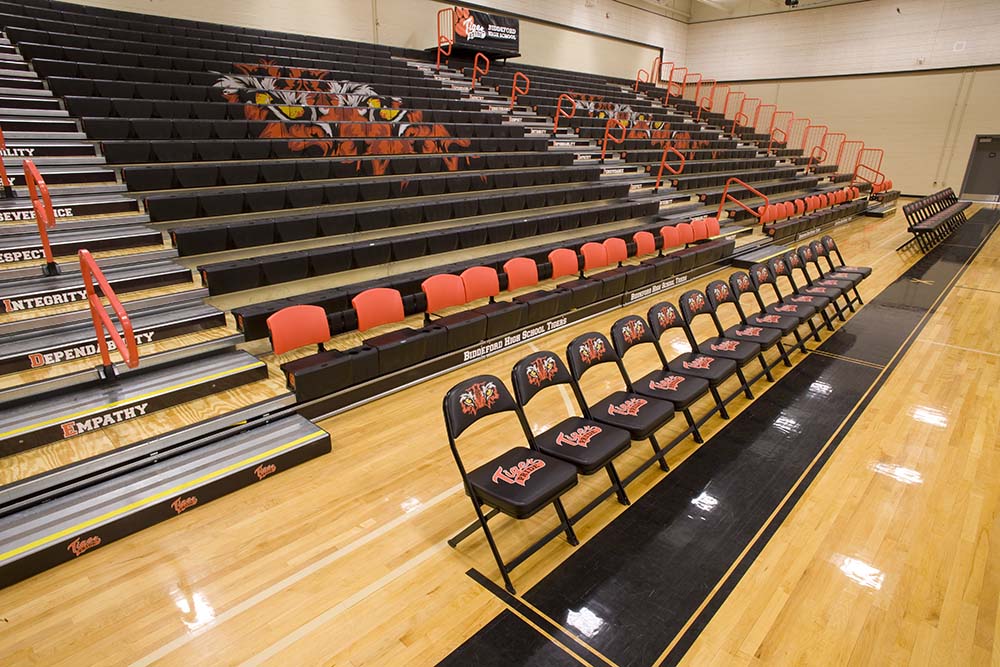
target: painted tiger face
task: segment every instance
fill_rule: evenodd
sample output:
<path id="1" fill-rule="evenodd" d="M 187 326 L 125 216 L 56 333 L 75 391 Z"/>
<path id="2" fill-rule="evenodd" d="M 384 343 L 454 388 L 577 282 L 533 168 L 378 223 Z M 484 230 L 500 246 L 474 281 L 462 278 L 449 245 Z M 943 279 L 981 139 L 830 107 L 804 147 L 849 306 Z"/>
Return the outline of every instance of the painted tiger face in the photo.
<path id="1" fill-rule="evenodd" d="M 477 415 L 480 410 L 487 410 L 493 406 L 499 398 L 499 392 L 494 382 L 493 381 L 481 382 L 471 385 L 460 395 L 459 400 L 463 414 Z"/>
<path id="2" fill-rule="evenodd" d="M 737 286 L 740 291 L 745 291 L 749 290 L 751 286 L 749 277 L 744 274 L 737 276 L 736 280 Z"/>
<path id="3" fill-rule="evenodd" d="M 657 320 L 660 326 L 665 329 L 674 325 L 677 320 L 677 313 L 674 307 L 669 305 L 660 308 L 656 314 Z"/>
<path id="4" fill-rule="evenodd" d="M 641 319 L 636 318 L 629 320 L 622 325 L 621 332 L 624 339 L 627 343 L 631 344 L 641 340 L 645 333 L 645 325 Z"/>
<path id="5" fill-rule="evenodd" d="M 713 287 L 713 294 L 716 300 L 721 302 L 726 300 L 729 296 L 729 287 L 723 284 L 719 284 L 714 286 Z"/>
<path id="6" fill-rule="evenodd" d="M 705 305 L 705 297 L 700 293 L 691 294 L 687 299 L 687 304 L 690 311 L 697 314 Z"/>
<path id="7" fill-rule="evenodd" d="M 541 386 L 546 382 L 555 377 L 558 371 L 558 364 L 552 356 L 538 357 L 530 364 L 526 367 L 526 374 L 530 384 L 536 386 Z"/>
<path id="8" fill-rule="evenodd" d="M 603 338 L 590 338 L 581 343 L 578 349 L 580 360 L 589 365 L 590 365 L 602 358 L 606 352 L 606 346 Z"/>

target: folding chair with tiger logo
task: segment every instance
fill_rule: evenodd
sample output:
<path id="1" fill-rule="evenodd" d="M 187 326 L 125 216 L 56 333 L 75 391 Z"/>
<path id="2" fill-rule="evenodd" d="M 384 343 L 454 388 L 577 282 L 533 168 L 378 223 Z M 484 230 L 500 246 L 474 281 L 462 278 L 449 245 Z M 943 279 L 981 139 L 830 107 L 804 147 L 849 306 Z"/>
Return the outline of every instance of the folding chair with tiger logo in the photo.
<path id="1" fill-rule="evenodd" d="M 846 321 L 844 310 L 838 302 L 838 299 L 843 298 L 848 309 L 854 312 L 854 306 L 848 293 L 851 286 L 847 281 L 825 281 L 821 284 L 813 279 L 808 270 L 807 262 L 814 258 L 811 250 L 807 245 L 790 251 L 784 254 L 785 261 L 790 270 L 790 274 L 797 270 L 805 283 L 801 290 L 802 294 L 827 297 L 830 301 L 830 305 L 834 308 L 835 313 L 840 321 Z"/>
<path id="2" fill-rule="evenodd" d="M 670 401 L 676 410 L 683 412 L 695 442 L 702 444 L 703 440 L 697 425 L 690 411 L 690 406 L 703 396 L 709 393 L 710 386 L 708 380 L 696 376 L 678 373 L 658 366 L 633 382 L 626 366 L 625 377 L 631 391 L 643 396 Z M 627 353 L 634 348 L 641 345 L 648 345 L 658 349 L 650 327 L 641 316 L 631 315 L 620 319 L 612 325 L 611 338 L 615 350 L 620 357 L 624 366 Z"/>
<path id="3" fill-rule="evenodd" d="M 701 353 L 735 361 L 737 365 L 736 375 L 739 379 L 746 397 L 752 400 L 754 396 L 750 388 L 750 384 L 741 369 L 755 358 L 759 358 L 763 367 L 767 370 L 767 361 L 763 359 L 760 345 L 753 342 L 732 339 L 721 336 L 723 329 L 719 321 L 714 308 L 703 293 L 697 290 L 689 290 L 681 295 L 679 302 L 680 312 L 690 331 L 697 316 L 708 315 L 712 321 L 718 334 L 693 345 Z"/>
<path id="4" fill-rule="evenodd" d="M 787 367 L 792 366 L 787 353 L 781 341 L 782 333 L 778 329 L 752 325 L 748 323 L 736 296 L 738 293 L 733 290 L 727 281 L 717 280 L 709 283 L 706 287 L 706 295 L 710 305 L 717 315 L 714 319 L 718 320 L 718 312 L 722 304 L 731 304 L 736 312 L 739 319 L 738 323 L 722 331 L 721 335 L 726 338 L 757 343 L 760 347 L 762 352 L 777 347 L 781 359 Z M 770 374 L 770 366 L 761 354 L 760 359 L 767 377 L 773 381 Z"/>
<path id="5" fill-rule="evenodd" d="M 778 285 L 773 272 L 767 263 L 758 263 L 751 266 L 748 272 L 758 303 L 766 315 L 797 320 L 797 326 L 804 323 L 808 325 L 812 336 L 817 342 L 821 341 L 818 329 L 812 318 L 818 314 L 817 309 L 813 306 L 801 303 L 793 303 L 785 299 Z M 766 306 L 763 297 L 764 285 L 769 285 L 775 298 L 776 302 Z M 788 325 L 784 320 L 778 320 L 775 324 Z M 781 258 L 776 258 L 782 266 Z"/>
<path id="6" fill-rule="evenodd" d="M 768 313 L 762 299 L 749 274 L 745 272 L 739 271 L 730 275 L 728 283 L 733 297 L 733 302 L 740 316 L 743 326 L 758 327 L 777 331 L 780 338 L 791 334 L 795 339 L 795 344 L 791 349 L 800 349 L 803 353 L 806 352 L 803 339 L 798 330 L 802 320 L 797 317 L 772 314 Z M 755 297 L 758 310 L 744 310 L 741 299 L 746 294 L 751 294 Z M 785 364 L 789 365 L 788 357 L 785 353 Z"/>
<path id="7" fill-rule="evenodd" d="M 569 543 L 576 546 L 578 542 L 560 498 L 566 492 L 577 484 L 577 470 L 574 465 L 536 450 L 533 446 L 532 435 L 522 411 L 502 381 L 493 375 L 481 375 L 461 382 L 446 393 L 443 402 L 445 424 L 451 450 L 478 520 L 448 541 L 453 548 L 481 527 L 502 575 L 507 591 L 515 592 L 509 573 L 542 545 L 560 532 L 564 532 Z M 457 440 L 468 428 L 481 419 L 506 412 L 515 413 L 528 446 L 514 447 L 467 472 L 458 448 Z M 502 558 L 487 522 L 499 512 L 516 519 L 527 519 L 549 505 L 554 505 L 562 530 L 553 531 L 509 561 Z M 483 512 L 483 505 L 493 508 L 487 513 Z"/>
<path id="8" fill-rule="evenodd" d="M 530 436 L 537 450 L 576 465 L 580 474 L 589 475 L 605 468 L 620 503 L 627 506 L 630 502 L 612 460 L 631 447 L 631 437 L 627 431 L 580 416 L 575 413 L 538 433 Z M 528 355 L 514 365 L 511 375 L 515 398 L 527 417 L 527 404 L 538 394 L 561 385 L 570 385 L 581 414 L 585 412 L 582 398 L 573 383 L 569 371 L 558 355 L 548 350 Z M 551 411 L 545 411 L 546 423 L 552 423 Z M 529 430 L 532 421 L 528 418 Z"/>
<path id="9" fill-rule="evenodd" d="M 776 290 L 780 279 L 784 278 L 790 290 L 789 296 L 782 299 L 785 308 L 782 312 L 793 312 L 792 305 L 804 312 L 812 311 L 810 315 L 819 315 L 830 332 L 834 330 L 833 323 L 826 311 L 830 303 L 830 299 L 824 296 L 813 294 L 805 294 L 800 291 L 789 266 L 783 257 L 779 256 L 768 259 L 767 266 L 774 281 Z"/>
<path id="10" fill-rule="evenodd" d="M 634 441 L 648 440 L 663 471 L 670 470 L 663 457 L 665 451 L 660 446 L 655 436 L 656 432 L 674 417 L 674 405 L 668 401 L 643 396 L 627 390 L 614 391 L 593 403 L 588 402 L 579 382 L 586 372 L 602 364 L 611 363 L 617 368 L 618 374 L 611 382 L 628 390 L 629 384 L 620 358 L 604 335 L 597 332 L 590 332 L 577 337 L 567 346 L 567 356 L 573 384 L 587 418 L 627 430 Z"/>
<path id="11" fill-rule="evenodd" d="M 699 352 L 693 334 L 685 321 L 681 316 L 676 306 L 666 301 L 655 304 L 647 312 L 647 322 L 650 326 L 654 342 L 664 370 L 704 379 L 709 382 L 709 388 L 718 407 L 720 416 L 729 420 L 729 415 L 725 407 L 726 403 L 721 396 L 717 387 L 739 371 L 735 361 Z M 661 340 L 666 332 L 675 328 L 681 329 L 686 339 L 690 352 L 682 353 L 668 362 Z"/>

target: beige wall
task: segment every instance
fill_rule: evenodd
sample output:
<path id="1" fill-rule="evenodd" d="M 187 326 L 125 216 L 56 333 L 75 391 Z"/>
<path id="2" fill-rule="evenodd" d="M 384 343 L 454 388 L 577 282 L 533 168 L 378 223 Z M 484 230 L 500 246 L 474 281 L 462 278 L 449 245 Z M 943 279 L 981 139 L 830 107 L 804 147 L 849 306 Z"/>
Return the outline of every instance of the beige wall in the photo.
<path id="1" fill-rule="evenodd" d="M 294 4 L 263 0 L 74 0 L 79 4 L 183 18 L 422 49 L 433 45 L 436 37 L 436 11 L 449 5 L 431 0 L 297 0 Z M 634 79 L 638 68 L 649 69 L 659 51 L 609 37 L 598 36 L 522 19 L 521 52 L 526 63 Z M 509 0 L 480 3 L 494 8 L 557 21 L 561 24 L 587 30 L 607 29 L 606 34 L 669 47 L 670 58 L 682 59 L 686 25 L 617 3 L 613 19 L 604 19 L 599 6 L 588 8 L 576 0 L 550 0 L 545 3 Z"/>
<path id="2" fill-rule="evenodd" d="M 948 186 L 960 190 L 975 134 L 1000 134 L 1000 67 L 939 72 L 843 77 L 735 84 L 736 88 L 802 117 L 808 117 L 815 123 L 830 125 L 831 131 L 843 131 L 852 139 L 863 139 L 868 146 L 883 148 L 886 152 L 883 170 L 905 193 L 923 194 Z"/>
<path id="3" fill-rule="evenodd" d="M 797 10 L 771 15 L 691 24 L 688 28 L 687 58 L 692 69 L 720 79 L 740 80 L 935 69 L 1000 64 L 1000 0 L 871 0 L 819 9 Z"/>

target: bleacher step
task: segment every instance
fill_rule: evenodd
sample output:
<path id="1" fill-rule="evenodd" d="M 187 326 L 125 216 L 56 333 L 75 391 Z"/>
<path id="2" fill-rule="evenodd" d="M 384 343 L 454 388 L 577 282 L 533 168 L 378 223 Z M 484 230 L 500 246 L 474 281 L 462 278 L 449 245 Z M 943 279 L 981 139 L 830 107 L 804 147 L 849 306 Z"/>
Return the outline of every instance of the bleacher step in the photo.
<path id="1" fill-rule="evenodd" d="M 63 230 L 58 227 L 49 232 L 49 242 L 54 257 L 64 257 L 74 255 L 81 249 L 87 249 L 93 252 L 157 245 L 163 242 L 162 232 L 151 228 L 140 226 L 119 226 L 88 229 L 75 229 Z M 0 236 L 0 279 L 9 279 L 14 277 L 1 270 L 7 266 L 24 262 L 45 259 L 37 232 L 32 234 Z"/>
<path id="2" fill-rule="evenodd" d="M 6 404 L 0 415 L 0 456 L 7 456 L 151 414 L 158 411 L 266 378 L 267 365 L 246 352 L 228 351 L 199 359 L 197 363 L 185 363 L 132 372 L 111 380 L 75 388 L 63 394 L 52 395 L 25 403 Z"/>
<path id="3" fill-rule="evenodd" d="M 14 109 L 21 110 L 41 111 L 50 110 L 62 110 L 59 100 L 51 97 L 43 97 L 19 95 L 10 95 L 0 94 L 0 114 L 10 114 Z"/>
<path id="4" fill-rule="evenodd" d="M 15 334 L 6 335 L 0 343 L 0 374 L 15 372 L 52 365 L 66 361 L 94 356 L 98 354 L 95 332 L 92 324 L 88 319 L 41 330 L 29 330 Z M 185 301 L 177 304 L 173 303 L 145 309 L 129 309 L 133 331 L 140 345 L 206 329 L 225 326 L 226 318 L 223 312 L 211 306 L 194 301 Z"/>
<path id="5" fill-rule="evenodd" d="M 85 301 L 86 293 L 80 274 L 67 274 L 58 276 L 33 278 L 10 281 L 0 285 L 0 313 L 11 313 Z M 190 270 L 171 261 L 158 261 L 114 266 L 104 272 L 109 283 L 116 292 L 123 293 L 189 282 L 193 279 Z"/>
<path id="6" fill-rule="evenodd" d="M 56 220 L 70 219 L 103 214 L 137 212 L 139 209 L 137 201 L 132 197 L 122 195 L 115 192 L 109 192 L 105 194 L 76 194 L 68 195 L 52 194 L 51 198 Z M 10 200 L 0 200 L 0 223 L 29 223 L 34 221 L 34 210 L 29 199 L 19 198 Z"/>
<path id="7" fill-rule="evenodd" d="M 230 436 L 163 460 L 150 457 L 150 464 L 100 483 L 84 486 L 54 500 L 7 515 L 0 519 L 0 543 L 6 546 L 0 556 L 0 587 L 5 587 L 157 523 L 331 451 L 330 435 L 302 417 L 293 415 Z"/>
<path id="8" fill-rule="evenodd" d="M 32 96 L 42 98 L 53 98 L 52 92 L 47 89 L 39 87 L 33 87 L 29 88 L 21 86 L 9 86 L 5 81 L 0 81 L 0 95 Z"/>

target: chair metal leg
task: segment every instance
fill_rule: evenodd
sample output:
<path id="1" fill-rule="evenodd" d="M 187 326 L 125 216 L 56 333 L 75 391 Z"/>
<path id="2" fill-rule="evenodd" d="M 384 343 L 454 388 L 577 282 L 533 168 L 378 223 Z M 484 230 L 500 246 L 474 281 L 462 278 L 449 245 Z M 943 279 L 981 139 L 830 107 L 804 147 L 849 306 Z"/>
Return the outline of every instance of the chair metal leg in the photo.
<path id="1" fill-rule="evenodd" d="M 701 445 L 704 441 L 697 424 L 688 408 L 686 408 L 682 411 L 692 431 L 692 436 L 695 442 Z"/>
<path id="2" fill-rule="evenodd" d="M 503 579 L 506 590 L 512 594 L 517 594 L 510 578 L 508 569 L 501 556 L 494 538 L 488 527 L 486 519 L 478 502 L 472 497 L 472 502 L 478 518 Z"/>
<path id="3" fill-rule="evenodd" d="M 655 436 L 656 435 L 650 435 L 648 438 L 654 452 L 658 455 L 662 452 L 661 448 Z M 670 470 L 669 466 L 663 458 L 659 458 L 659 466 L 664 472 L 668 472 Z"/>
<path id="4" fill-rule="evenodd" d="M 777 347 L 778 349 L 784 365 L 787 367 L 791 367 L 792 365 L 787 351 L 785 348 L 783 343 L 779 340 L 777 343 Z"/>
<path id="5" fill-rule="evenodd" d="M 557 498 L 553 503 L 567 538 L 568 543 L 573 546 L 578 546 L 579 541 L 569 521 L 568 516 L 562 503 L 561 499 Z"/>
<path id="6" fill-rule="evenodd" d="M 741 368 L 737 368 L 736 373 L 743 387 L 745 396 L 749 399 L 754 399 L 754 396 L 751 390 L 748 382 Z"/>
<path id="7" fill-rule="evenodd" d="M 720 416 L 724 419 L 728 420 L 730 416 L 726 408 L 725 404 L 720 395 L 716 387 L 712 386 L 710 390 L 717 405 L 719 410 Z"/>
<path id="8" fill-rule="evenodd" d="M 758 356 L 759 361 L 762 367 L 764 373 L 769 382 L 773 382 L 775 381 L 770 369 L 767 361 L 762 352 Z"/>
<path id="9" fill-rule="evenodd" d="M 817 327 L 815 323 L 811 316 L 807 321 L 813 337 L 816 342 L 821 342 L 821 338 Z"/>
<path id="10" fill-rule="evenodd" d="M 613 462 L 609 462 L 605 467 L 613 488 L 615 489 L 617 498 L 619 503 L 626 506 L 630 505 L 630 500 L 627 495 Z"/>

